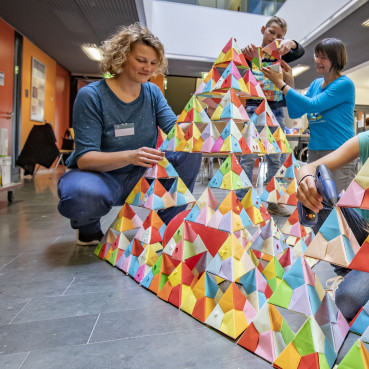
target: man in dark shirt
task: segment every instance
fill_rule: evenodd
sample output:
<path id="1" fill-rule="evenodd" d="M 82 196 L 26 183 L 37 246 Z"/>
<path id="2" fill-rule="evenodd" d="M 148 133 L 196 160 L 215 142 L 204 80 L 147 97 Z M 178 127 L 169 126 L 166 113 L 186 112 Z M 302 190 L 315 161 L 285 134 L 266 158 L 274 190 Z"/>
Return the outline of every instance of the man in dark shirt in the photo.
<path id="1" fill-rule="evenodd" d="M 274 16 L 260 29 L 263 36 L 261 48 L 263 48 L 276 40 L 280 40 L 278 50 L 283 60 L 288 63 L 293 61 L 304 55 L 304 48 L 294 40 L 284 39 L 287 29 L 287 25 L 284 19 Z M 283 93 L 275 89 L 271 81 L 263 79 L 263 75 L 257 66 L 248 61 L 250 67 L 256 79 L 262 83 L 264 92 L 267 97 L 268 103 L 273 113 L 281 126 L 283 131 L 285 127 L 284 120 L 284 108 L 286 104 Z M 272 154 L 266 156 L 268 165 L 267 178 L 267 183 L 271 180 L 285 160 L 285 154 Z M 249 154 L 247 155 L 242 155 L 240 162 L 251 182 L 254 165 L 257 158 L 257 154 Z M 287 216 L 291 214 L 283 205 L 269 204 L 268 209 L 269 213 L 273 215 Z M 252 116 L 262 100 L 247 99 L 246 109 L 249 116 Z M 246 57 L 252 58 L 253 51 L 257 48 L 254 44 L 249 44 L 242 50 Z M 264 66 L 277 61 L 264 56 L 262 62 Z"/>

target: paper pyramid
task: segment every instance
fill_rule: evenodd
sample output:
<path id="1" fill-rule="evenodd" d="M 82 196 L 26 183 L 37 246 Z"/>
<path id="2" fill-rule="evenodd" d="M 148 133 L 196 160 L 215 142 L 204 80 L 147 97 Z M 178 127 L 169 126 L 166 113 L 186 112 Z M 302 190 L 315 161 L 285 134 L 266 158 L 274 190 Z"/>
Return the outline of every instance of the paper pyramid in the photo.
<path id="1" fill-rule="evenodd" d="M 248 68 L 248 66 L 245 58 L 240 48 L 239 47 L 235 38 L 231 38 L 224 47 L 214 63 L 214 65 L 224 64 L 225 63 L 230 61 L 234 61 L 236 65 L 244 67 L 244 68 Z"/>
<path id="2" fill-rule="evenodd" d="M 227 158 L 222 164 L 219 169 L 214 176 L 210 181 L 208 185 L 209 187 L 220 188 L 230 190 L 234 190 L 247 188 L 252 186 L 250 181 L 238 161 L 234 154 L 230 154 Z"/>
<path id="3" fill-rule="evenodd" d="M 267 303 L 260 309 L 253 321 L 245 331 L 239 340 L 238 344 L 259 356 L 270 362 L 273 362 L 293 339 L 295 335 L 291 328 L 282 316 L 274 306 Z"/>
<path id="4" fill-rule="evenodd" d="M 240 290 L 235 283 L 231 283 L 220 299 L 218 303 L 208 317 L 205 323 L 210 326 L 220 331 L 234 339 L 240 336 L 243 331 L 245 330 L 256 315 L 256 311 Z"/>
<path id="5" fill-rule="evenodd" d="M 262 203 L 260 197 L 252 186 L 241 201 L 242 206 L 243 206 L 251 220 L 254 225 L 259 224 L 270 219 L 270 215 L 267 211 L 266 207 Z"/>
<path id="6" fill-rule="evenodd" d="M 297 161 L 293 154 L 289 154 L 284 162 L 278 171 L 275 175 L 275 177 L 284 178 L 288 178 L 292 179 L 296 178 L 298 172 L 300 168 L 300 166 Z"/>
<path id="7" fill-rule="evenodd" d="M 241 133 L 235 122 L 231 119 L 230 119 L 220 135 L 212 147 L 211 152 L 236 153 L 241 153 L 246 154 L 251 153 L 251 149 L 247 146 L 246 142 Z"/>
<path id="8" fill-rule="evenodd" d="M 277 203 L 281 196 L 285 190 L 284 187 L 279 184 L 278 180 L 274 177 L 272 177 L 272 178 L 259 198 L 263 201 L 274 203 Z"/>
<path id="9" fill-rule="evenodd" d="M 337 206 L 344 207 L 351 207 L 365 209 L 369 209 L 369 161 L 367 160 L 358 173 L 352 182 L 349 186 L 346 191 L 337 204 Z"/>
<path id="10" fill-rule="evenodd" d="M 169 302 L 175 306 L 180 307 L 182 299 L 182 295 L 186 295 L 186 289 L 191 290 L 193 285 L 197 282 L 197 279 L 192 273 L 188 266 L 184 263 L 180 262 L 168 277 L 168 279 L 162 287 L 158 293 L 158 297 L 164 300 Z"/>
<path id="11" fill-rule="evenodd" d="M 261 228 L 260 232 L 257 237 L 251 245 L 251 249 L 258 251 L 263 254 L 268 255 L 272 257 L 277 255 L 283 252 L 288 246 L 285 241 L 284 237 L 278 228 L 276 224 L 272 218 L 266 222 L 266 225 Z"/>
<path id="12" fill-rule="evenodd" d="M 350 330 L 360 335 L 362 335 L 369 326 L 369 300 L 359 311 L 354 318 L 350 323 Z"/>
<path id="13" fill-rule="evenodd" d="M 98 245 L 94 251 L 94 254 L 100 258 L 105 259 L 105 256 L 107 252 L 116 239 L 119 233 L 119 232 L 111 228 L 110 227 L 103 237 L 101 241 Z"/>
<path id="14" fill-rule="evenodd" d="M 266 278 L 260 272 L 257 268 L 254 267 L 249 271 L 241 277 L 239 283 L 243 286 L 239 287 L 256 311 L 259 311 L 266 302 L 268 298 L 272 295 L 273 291 L 268 284 Z"/>
<path id="15" fill-rule="evenodd" d="M 227 92 L 224 96 L 216 109 L 212 115 L 210 120 L 227 120 L 232 119 L 235 121 L 240 121 L 244 122 L 249 120 L 249 117 L 244 107 L 233 89 Z"/>
<path id="16" fill-rule="evenodd" d="M 316 313 L 324 296 L 324 289 L 315 274 L 307 263 L 304 258 L 299 257 L 289 270 L 289 271 L 285 273 L 283 279 L 271 297 L 268 302 L 275 305 L 310 316 Z"/>
<path id="17" fill-rule="evenodd" d="M 138 258 L 138 268 L 134 278 L 136 282 L 141 283 L 142 281 L 152 268 L 159 258 L 158 251 L 161 251 L 163 249 L 162 245 L 158 241 L 158 243 L 147 245 L 146 246 Z"/>
<path id="18" fill-rule="evenodd" d="M 302 225 L 299 221 L 298 211 L 296 208 L 281 229 L 282 233 L 290 236 L 294 236 L 296 238 L 304 238 L 313 230 L 309 227 L 306 227 Z M 288 240 L 287 238 L 287 243 L 290 244 Z M 292 247 L 295 243 L 291 245 Z"/>
<path id="19" fill-rule="evenodd" d="M 369 353 L 367 349 L 363 343 L 359 338 L 353 345 L 349 351 L 337 367 L 337 369 L 369 369 Z"/>
<path id="20" fill-rule="evenodd" d="M 253 122 L 249 121 L 244 127 L 241 133 L 245 140 L 248 146 L 254 154 L 255 153 L 267 153 L 267 151 L 261 139 L 258 131 L 255 126 Z"/>
<path id="21" fill-rule="evenodd" d="M 193 95 L 187 104 L 182 112 L 179 116 L 177 120 L 178 123 L 189 122 L 209 123 L 210 121 L 205 109 L 207 105 L 200 102 L 198 98 L 194 95 Z"/>
<path id="22" fill-rule="evenodd" d="M 106 248 L 106 253 L 104 259 L 106 260 L 114 266 L 119 258 L 122 254 L 123 252 L 128 246 L 130 242 L 129 241 L 123 233 L 119 233 L 114 241 L 111 246 L 112 247 Z"/>
<path id="23" fill-rule="evenodd" d="M 123 232 L 138 228 L 142 226 L 142 221 L 129 205 L 128 203 L 125 203 L 121 209 L 114 224 L 113 228 L 119 232 Z"/>
<path id="24" fill-rule="evenodd" d="M 208 227 L 210 227 L 229 232 L 234 232 L 243 229 L 253 224 L 242 205 L 234 191 L 230 191 L 229 193 L 221 203 L 207 224 Z"/>
<path id="25" fill-rule="evenodd" d="M 338 353 L 349 331 L 349 326 L 343 315 L 329 295 L 326 293 L 321 304 L 319 308 L 314 316 L 316 321 L 319 325 L 328 340 L 334 349 L 336 353 Z"/>
<path id="26" fill-rule="evenodd" d="M 195 144 L 194 147 L 194 151 L 199 151 L 203 152 L 210 153 L 215 143 L 218 139 L 220 135 L 220 133 L 212 121 L 211 123 L 207 124 L 203 131 L 202 132 L 200 137 L 197 143 L 201 143 L 201 148 L 199 148 L 200 145 Z"/>
<path id="27" fill-rule="evenodd" d="M 146 244 L 153 244 L 157 242 L 161 242 L 166 226 L 164 223 L 155 211 L 151 211 L 143 223 L 142 227 L 138 231 L 135 238 L 141 241 Z"/>
<path id="28" fill-rule="evenodd" d="M 292 340 L 273 363 L 273 366 L 282 369 L 291 369 L 332 368 L 337 356 L 336 352 L 313 317 L 310 317 L 300 329 Z"/>
<path id="29" fill-rule="evenodd" d="M 135 186 L 134 188 L 128 196 L 126 200 L 126 203 L 133 205 L 140 206 L 141 201 L 147 192 L 150 187 L 149 183 L 145 178 L 141 178 Z"/>
<path id="30" fill-rule="evenodd" d="M 317 234 L 306 250 L 304 255 L 318 259 L 327 261 L 334 264 L 347 267 L 353 259 L 355 255 L 359 250 L 360 246 L 358 244 L 356 239 L 348 225 L 340 209 L 340 208 L 335 207 L 331 212 L 319 230 Z"/>
<path id="31" fill-rule="evenodd" d="M 162 160 L 152 167 L 147 169 L 143 177 L 146 178 L 165 178 L 178 177 L 178 174 L 171 163 L 164 157 Z"/>
<path id="32" fill-rule="evenodd" d="M 193 230 L 191 226 L 191 222 L 185 220 L 180 226 L 177 230 L 164 248 L 163 252 L 169 255 L 173 258 L 181 261 L 185 261 L 188 259 L 200 254 L 207 252 L 207 249 L 203 241 L 200 236 Z"/>
<path id="33" fill-rule="evenodd" d="M 182 297 L 181 309 L 194 317 L 204 323 L 214 309 L 216 305 L 219 301 L 223 293 L 219 287 L 214 276 L 210 273 L 204 272 L 190 291 L 186 289 L 187 295 Z"/>
<path id="34" fill-rule="evenodd" d="M 232 232 L 212 260 L 206 268 L 206 271 L 218 276 L 229 281 L 235 282 L 236 281 L 255 267 L 248 254 L 243 248 L 241 244 Z"/>
<path id="35" fill-rule="evenodd" d="M 120 269 L 124 272 L 134 277 L 137 272 L 139 266 L 138 259 L 138 258 L 142 253 L 146 245 L 142 242 L 136 239 L 132 239 L 132 240 L 124 252 L 122 259 L 121 261 L 120 259 L 119 266 L 121 263 L 121 265 Z"/>
<path id="36" fill-rule="evenodd" d="M 149 188 L 142 198 L 138 206 L 153 210 L 157 210 L 164 209 L 177 205 L 171 196 L 165 189 L 158 179 L 154 179 Z"/>
<path id="37" fill-rule="evenodd" d="M 263 100 L 253 114 L 250 119 L 255 125 L 256 126 L 257 126 L 281 127 L 280 126 L 277 120 L 269 106 L 267 102 L 267 100 Z"/>
<path id="38" fill-rule="evenodd" d="M 297 206 L 297 199 L 296 194 L 297 188 L 296 183 L 296 179 L 294 178 L 288 186 L 286 190 L 282 195 L 280 199 L 277 201 L 279 204 L 283 204 Z"/>
<path id="39" fill-rule="evenodd" d="M 208 186 L 203 193 L 194 205 L 189 214 L 187 215 L 186 220 L 206 225 L 213 215 L 218 207 L 219 203 L 216 199 L 213 193 Z"/>
<path id="40" fill-rule="evenodd" d="M 180 177 L 176 177 L 169 191 L 170 194 L 176 206 L 186 205 L 196 201 L 192 194 Z"/>
<path id="41" fill-rule="evenodd" d="M 273 136 L 279 147 L 282 153 L 288 153 L 292 154 L 292 149 L 281 127 L 278 127 L 276 131 L 273 134 Z"/>
<path id="42" fill-rule="evenodd" d="M 245 57 L 249 60 L 256 66 L 260 69 L 263 65 L 262 60 L 263 58 L 274 59 L 275 59 L 277 64 L 281 59 L 281 55 L 278 51 L 279 45 L 279 41 L 273 41 L 273 42 L 269 44 L 263 48 L 259 47 L 254 48 L 251 58 L 247 56 Z"/>
<path id="43" fill-rule="evenodd" d="M 260 138 L 268 154 L 280 153 L 281 151 L 270 130 L 268 126 L 264 126 L 260 133 Z"/>

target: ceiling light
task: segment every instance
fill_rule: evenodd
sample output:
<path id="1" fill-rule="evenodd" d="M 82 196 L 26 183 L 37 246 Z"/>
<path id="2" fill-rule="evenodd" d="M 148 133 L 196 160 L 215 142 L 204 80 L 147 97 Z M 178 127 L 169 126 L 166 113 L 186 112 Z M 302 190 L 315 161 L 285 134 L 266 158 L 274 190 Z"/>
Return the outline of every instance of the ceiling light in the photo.
<path id="1" fill-rule="evenodd" d="M 363 22 L 362 25 L 362 26 L 367 27 L 369 27 L 369 18 Z"/>
<path id="2" fill-rule="evenodd" d="M 300 65 L 300 64 L 292 68 L 292 75 L 295 77 L 305 72 L 310 69 L 310 66 L 304 65 Z"/>
<path id="3" fill-rule="evenodd" d="M 83 51 L 88 57 L 90 59 L 96 61 L 101 61 L 103 56 L 103 54 L 100 48 L 95 44 L 83 44 L 81 47 Z"/>

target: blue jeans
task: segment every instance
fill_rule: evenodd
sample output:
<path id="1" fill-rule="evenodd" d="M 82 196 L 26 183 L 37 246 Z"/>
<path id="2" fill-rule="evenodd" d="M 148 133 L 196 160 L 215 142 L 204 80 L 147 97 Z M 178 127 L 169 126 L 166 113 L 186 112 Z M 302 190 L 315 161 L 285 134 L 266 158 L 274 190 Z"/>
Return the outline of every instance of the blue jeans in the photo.
<path id="1" fill-rule="evenodd" d="M 266 155 L 266 159 L 268 167 L 267 172 L 267 183 L 272 179 L 286 159 L 286 154 L 269 154 L 271 155 Z M 247 154 L 241 156 L 240 164 L 248 177 L 252 184 L 252 177 L 253 171 L 258 154 Z M 281 106 L 272 110 L 283 131 L 285 127 L 284 120 L 284 110 L 283 106 Z M 257 108 L 257 106 L 250 105 L 252 106 L 246 106 L 246 110 L 250 118 L 254 113 Z M 273 130 L 273 128 L 270 129 Z"/>
<path id="2" fill-rule="evenodd" d="M 335 302 L 337 306 L 341 311 L 345 318 L 351 320 L 365 303 L 369 300 L 369 273 L 353 270 L 338 266 L 333 266 L 336 274 L 343 276 L 344 280 L 339 285 L 335 295 Z M 360 245 L 362 245 L 368 235 L 368 223 L 357 213 L 355 209 L 349 208 L 340 208 L 348 224 Z M 324 207 L 318 214 L 318 224 L 312 228 L 316 234 L 332 210 L 327 203 L 323 203 Z"/>
<path id="3" fill-rule="evenodd" d="M 58 207 L 59 213 L 70 220 L 72 228 L 78 229 L 85 234 L 93 234 L 99 232 L 100 228 L 100 218 L 105 215 L 115 206 L 123 205 L 126 199 L 145 172 L 146 168 L 142 167 L 135 167 L 131 172 L 122 174 L 123 173 L 81 171 L 77 169 L 70 170 L 59 179 L 58 188 L 58 193 L 60 200 Z M 191 192 L 193 191 L 197 175 L 200 168 L 202 155 L 182 152 L 166 152 L 165 155 L 169 162 L 173 165 L 179 176 L 184 182 Z M 162 210 L 157 213 L 165 223 L 168 223 L 173 217 L 186 208 L 186 206 L 181 206 Z"/>

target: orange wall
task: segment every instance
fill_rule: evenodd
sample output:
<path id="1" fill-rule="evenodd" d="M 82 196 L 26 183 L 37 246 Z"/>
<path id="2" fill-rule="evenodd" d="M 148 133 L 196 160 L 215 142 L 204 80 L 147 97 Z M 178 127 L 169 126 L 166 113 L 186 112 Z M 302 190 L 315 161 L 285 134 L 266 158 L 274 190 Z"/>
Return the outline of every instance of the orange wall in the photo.
<path id="1" fill-rule="evenodd" d="M 165 78 L 163 74 L 159 74 L 159 75 L 150 78 L 150 82 L 151 82 L 157 85 L 161 90 L 163 94 L 165 93 L 164 88 L 164 78 Z"/>
<path id="2" fill-rule="evenodd" d="M 8 155 L 10 155 L 12 143 L 11 139 L 12 135 L 12 119 L 10 119 L 7 113 L 12 112 L 13 106 L 13 86 L 14 56 L 14 30 L 10 26 L 0 19 L 0 72 L 4 73 L 4 85 L 0 87 L 0 128 L 6 128 L 8 131 Z"/>
<path id="3" fill-rule="evenodd" d="M 65 132 L 69 127 L 69 115 L 70 93 L 70 76 L 69 72 L 57 64 L 56 67 L 56 81 L 55 120 L 55 127 L 54 131 L 56 136 L 58 149 L 60 148 L 62 143 L 62 138 Z"/>
<path id="4" fill-rule="evenodd" d="M 30 107 L 31 83 L 32 57 L 36 57 L 38 60 L 46 65 L 46 79 L 45 94 L 44 119 L 49 123 L 53 122 L 53 127 L 54 127 L 55 119 L 56 73 L 56 62 L 27 39 L 23 38 L 22 73 L 22 87 L 21 110 L 22 114 L 21 123 L 21 148 L 23 148 L 25 142 L 33 126 L 40 123 L 30 120 Z M 26 90 L 28 90 L 28 97 L 26 97 Z"/>

